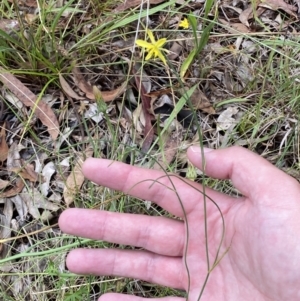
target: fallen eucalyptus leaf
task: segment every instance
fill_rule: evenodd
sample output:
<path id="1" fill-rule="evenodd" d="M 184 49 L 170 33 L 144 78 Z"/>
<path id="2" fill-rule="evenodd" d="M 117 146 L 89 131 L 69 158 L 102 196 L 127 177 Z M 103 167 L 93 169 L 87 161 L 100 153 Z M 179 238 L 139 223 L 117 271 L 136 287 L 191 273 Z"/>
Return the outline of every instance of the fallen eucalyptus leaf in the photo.
<path id="1" fill-rule="evenodd" d="M 45 103 L 40 99 L 19 80 L 15 76 L 4 69 L 4 68 L 0 67 L 0 79 L 7 88 L 26 106 L 31 108 L 35 114 L 40 120 L 48 129 L 48 131 L 53 140 L 56 140 L 59 134 L 59 124 L 55 115 L 50 106 Z"/>
<path id="2" fill-rule="evenodd" d="M 68 96 L 77 100 L 81 100 L 85 98 L 80 96 L 71 88 L 71 87 L 61 74 L 59 74 L 59 79 L 61 86 L 63 90 Z"/>

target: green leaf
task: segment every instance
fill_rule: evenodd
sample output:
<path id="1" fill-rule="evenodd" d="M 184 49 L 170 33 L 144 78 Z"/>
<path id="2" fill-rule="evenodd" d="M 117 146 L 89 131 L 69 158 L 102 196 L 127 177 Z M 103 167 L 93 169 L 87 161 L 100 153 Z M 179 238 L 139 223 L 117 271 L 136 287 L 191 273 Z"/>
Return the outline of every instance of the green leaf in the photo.
<path id="1" fill-rule="evenodd" d="M 209 39 L 210 33 L 217 20 L 217 11 L 216 9 L 214 20 L 211 20 L 207 19 L 209 13 L 214 4 L 214 0 L 208 0 L 205 4 L 205 16 L 203 24 L 204 28 L 204 29 L 201 35 L 200 42 L 197 35 L 197 21 L 196 17 L 192 14 L 188 15 L 188 20 L 191 25 L 192 28 L 195 41 L 196 47 L 188 56 L 183 63 L 180 69 L 180 77 L 184 82 L 184 77 L 186 72 L 194 60 L 204 48 L 206 46 Z"/>
<path id="2" fill-rule="evenodd" d="M 204 29 L 202 34 L 200 40 L 197 51 L 197 55 L 202 51 L 207 44 L 207 43 L 209 39 L 210 33 L 212 29 L 215 24 L 215 22 L 214 20 L 210 22 L 208 26 Z"/>
<path id="3" fill-rule="evenodd" d="M 0 29 L 0 38 L 1 38 L 6 42 L 10 42 L 21 47 L 21 46 L 17 40 L 13 38 L 4 31 Z"/>
<path id="4" fill-rule="evenodd" d="M 183 82 L 184 82 L 184 77 L 186 73 L 186 72 L 192 63 L 197 52 L 197 49 L 193 49 L 188 56 L 183 62 L 180 68 L 180 77 Z"/>
<path id="5" fill-rule="evenodd" d="M 213 0 L 206 0 L 205 3 L 205 18 L 207 18 L 210 11 L 213 6 L 215 1 Z"/>
<path id="6" fill-rule="evenodd" d="M 192 29 L 196 45 L 196 48 L 198 48 L 198 44 L 197 29 L 197 20 L 195 16 L 196 15 L 190 14 L 188 16 L 189 25 L 190 24 Z"/>
<path id="7" fill-rule="evenodd" d="M 13 49 L 8 47 L 9 46 L 0 46 L 0 52 L 12 52 Z"/>

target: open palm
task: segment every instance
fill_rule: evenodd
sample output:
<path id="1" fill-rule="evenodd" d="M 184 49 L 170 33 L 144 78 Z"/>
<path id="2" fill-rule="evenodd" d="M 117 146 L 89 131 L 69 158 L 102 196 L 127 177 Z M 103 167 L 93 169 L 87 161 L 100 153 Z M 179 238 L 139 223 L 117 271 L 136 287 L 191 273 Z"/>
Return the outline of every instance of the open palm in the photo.
<path id="1" fill-rule="evenodd" d="M 67 265 L 70 271 L 81 274 L 110 275 L 130 277 L 188 291 L 188 301 L 197 301 L 200 295 L 203 301 L 250 301 L 300 300 L 300 186 L 297 181 L 282 172 L 263 159 L 247 150 L 237 147 L 220 150 L 205 150 L 205 173 L 209 176 L 220 179 L 231 179 L 234 185 L 244 196 L 235 198 L 207 188 L 205 192 L 208 198 L 204 201 L 202 185 L 180 179 L 176 176 L 166 177 L 163 172 L 130 166 L 122 163 L 99 159 L 88 159 L 83 166 L 85 176 L 94 182 L 129 194 L 142 199 L 151 200 L 181 220 L 141 215 L 116 213 L 96 210 L 69 209 L 62 213 L 59 222 L 61 229 L 69 234 L 139 247 L 143 250 L 97 249 L 79 249 L 71 251 L 67 259 Z M 188 149 L 188 157 L 195 166 L 202 168 L 201 152 L 198 147 Z M 112 294 L 103 294 L 100 301 L 129 300 L 143 300 L 135 296 Z M 171 296 L 163 299 L 169 301 L 184 299 Z M 204 292 L 200 292 L 205 284 Z"/>

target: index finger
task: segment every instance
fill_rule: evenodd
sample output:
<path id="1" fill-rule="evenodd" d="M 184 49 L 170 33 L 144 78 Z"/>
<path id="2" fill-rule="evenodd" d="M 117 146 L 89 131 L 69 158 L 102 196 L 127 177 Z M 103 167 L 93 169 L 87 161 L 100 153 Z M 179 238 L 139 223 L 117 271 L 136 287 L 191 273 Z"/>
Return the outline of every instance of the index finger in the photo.
<path id="1" fill-rule="evenodd" d="M 201 193 L 202 189 L 201 185 L 185 179 L 183 180 L 175 175 L 168 175 L 162 171 L 146 169 L 118 162 L 105 159 L 88 158 L 83 165 L 83 172 L 86 177 L 95 183 L 117 190 L 122 191 L 135 197 L 152 201 L 176 216 L 184 217 L 183 206 L 186 214 L 193 210 L 198 205 L 202 206 L 203 196 Z M 229 205 L 227 202 L 230 198 L 210 189 L 206 188 L 206 192 L 211 199 L 219 198 L 221 210 L 226 210 Z M 212 203 L 210 206 L 216 210 Z M 227 207 L 222 209 L 222 206 Z"/>

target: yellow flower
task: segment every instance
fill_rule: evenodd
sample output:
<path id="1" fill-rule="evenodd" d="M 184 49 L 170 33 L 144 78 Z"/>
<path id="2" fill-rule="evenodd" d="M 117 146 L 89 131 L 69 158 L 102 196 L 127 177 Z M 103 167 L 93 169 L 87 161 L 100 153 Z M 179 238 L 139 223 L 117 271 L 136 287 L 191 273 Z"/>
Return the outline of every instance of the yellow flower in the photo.
<path id="1" fill-rule="evenodd" d="M 188 20 L 186 19 L 188 18 L 184 18 L 179 24 L 179 27 L 181 27 L 185 29 L 188 29 L 190 25 Z"/>
<path id="2" fill-rule="evenodd" d="M 166 38 L 158 39 L 160 40 L 156 41 L 153 34 L 151 30 L 147 29 L 147 34 L 150 39 L 150 43 L 140 39 L 136 40 L 136 45 L 137 45 L 145 49 L 148 53 L 145 59 L 146 60 L 148 60 L 152 58 L 153 56 L 154 58 L 158 57 L 161 59 L 164 64 L 166 64 L 166 59 L 163 54 L 162 51 L 167 51 L 167 50 L 163 48 L 164 44 L 168 41 L 167 40 Z"/>

